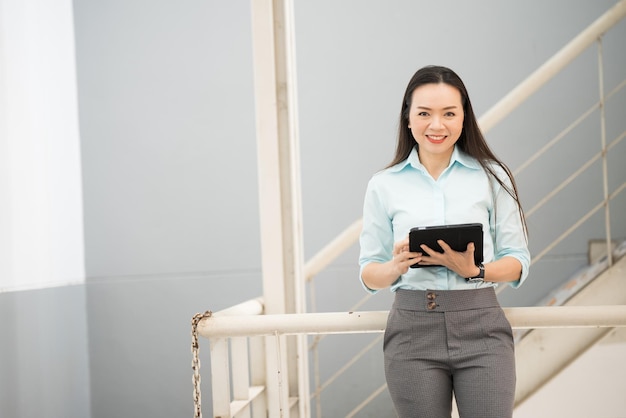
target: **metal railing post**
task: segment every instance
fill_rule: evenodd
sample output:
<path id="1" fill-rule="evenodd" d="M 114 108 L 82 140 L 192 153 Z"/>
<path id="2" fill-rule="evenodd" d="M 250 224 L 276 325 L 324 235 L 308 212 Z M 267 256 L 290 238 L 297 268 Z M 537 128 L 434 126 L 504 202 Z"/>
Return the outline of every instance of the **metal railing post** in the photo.
<path id="1" fill-rule="evenodd" d="M 608 184 L 608 166 L 607 153 L 606 128 L 605 93 L 604 92 L 604 72 L 603 59 L 602 36 L 597 39 L 598 47 L 598 66 L 600 113 L 601 150 L 602 154 L 603 191 L 605 210 L 605 227 L 607 250 L 607 254 L 609 266 L 612 266 L 613 260 L 611 245 L 612 240 L 610 226 L 611 222 L 610 213 L 610 202 Z"/>

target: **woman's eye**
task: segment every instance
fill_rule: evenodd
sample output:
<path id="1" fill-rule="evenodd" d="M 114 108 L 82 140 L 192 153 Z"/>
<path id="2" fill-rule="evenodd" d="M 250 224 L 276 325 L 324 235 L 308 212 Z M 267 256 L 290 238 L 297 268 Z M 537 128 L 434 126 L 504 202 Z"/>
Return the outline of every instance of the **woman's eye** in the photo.
<path id="1" fill-rule="evenodd" d="M 426 112 L 422 112 L 418 113 L 418 116 L 428 116 L 428 113 Z"/>
<path id="2" fill-rule="evenodd" d="M 454 117 L 455 115 L 456 114 L 452 112 L 448 112 L 444 115 L 447 117 Z"/>

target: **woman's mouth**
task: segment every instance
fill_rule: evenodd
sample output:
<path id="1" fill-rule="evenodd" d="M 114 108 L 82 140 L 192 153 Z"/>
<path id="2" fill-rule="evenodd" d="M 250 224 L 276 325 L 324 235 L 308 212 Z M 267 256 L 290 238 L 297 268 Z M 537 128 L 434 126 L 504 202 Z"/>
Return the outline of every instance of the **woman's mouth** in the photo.
<path id="1" fill-rule="evenodd" d="M 432 143 L 438 144 L 443 142 L 446 138 L 448 136 L 442 135 L 426 135 L 426 138 Z"/>

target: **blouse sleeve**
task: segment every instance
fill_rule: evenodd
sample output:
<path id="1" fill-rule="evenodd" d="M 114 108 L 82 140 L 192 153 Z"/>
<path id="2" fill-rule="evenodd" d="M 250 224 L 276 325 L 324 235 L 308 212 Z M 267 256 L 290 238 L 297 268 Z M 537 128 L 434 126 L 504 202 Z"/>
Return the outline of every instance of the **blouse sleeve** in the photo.
<path id="1" fill-rule="evenodd" d="M 363 208 L 363 225 L 360 237 L 360 254 L 359 258 L 360 272 L 359 276 L 364 289 L 371 293 L 375 293 L 378 291 L 368 288 L 364 283 L 362 277 L 363 268 L 371 262 L 383 263 L 391 260 L 394 240 L 392 222 L 382 199 L 381 192 L 376 186 L 375 176 L 368 184 L 365 196 Z"/>
<path id="2" fill-rule="evenodd" d="M 494 178 L 494 209 L 490 219 L 490 226 L 494 240 L 494 256 L 495 260 L 508 256 L 516 258 L 521 264 L 523 270 L 519 279 L 510 283 L 511 287 L 516 288 L 520 286 L 528 276 L 530 261 L 530 255 L 527 243 L 527 236 L 522 222 L 518 204 L 505 188 L 500 185 Z M 512 190 L 512 185 L 507 175 L 502 171 L 498 169 L 499 179 L 505 179 L 506 186 Z"/>

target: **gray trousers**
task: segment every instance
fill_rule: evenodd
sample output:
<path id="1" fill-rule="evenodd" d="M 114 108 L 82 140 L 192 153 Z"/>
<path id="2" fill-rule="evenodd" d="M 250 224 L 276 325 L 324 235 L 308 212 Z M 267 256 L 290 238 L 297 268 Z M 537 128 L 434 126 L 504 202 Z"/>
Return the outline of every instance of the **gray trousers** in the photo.
<path id="1" fill-rule="evenodd" d="M 478 290 L 422 291 L 398 290 L 388 318 L 384 339 L 385 374 L 389 391 L 399 418 L 450 418 L 454 393 L 461 418 L 512 418 L 516 377 L 513 337 L 511 327 L 498 302 L 493 288 L 483 288 Z"/>

